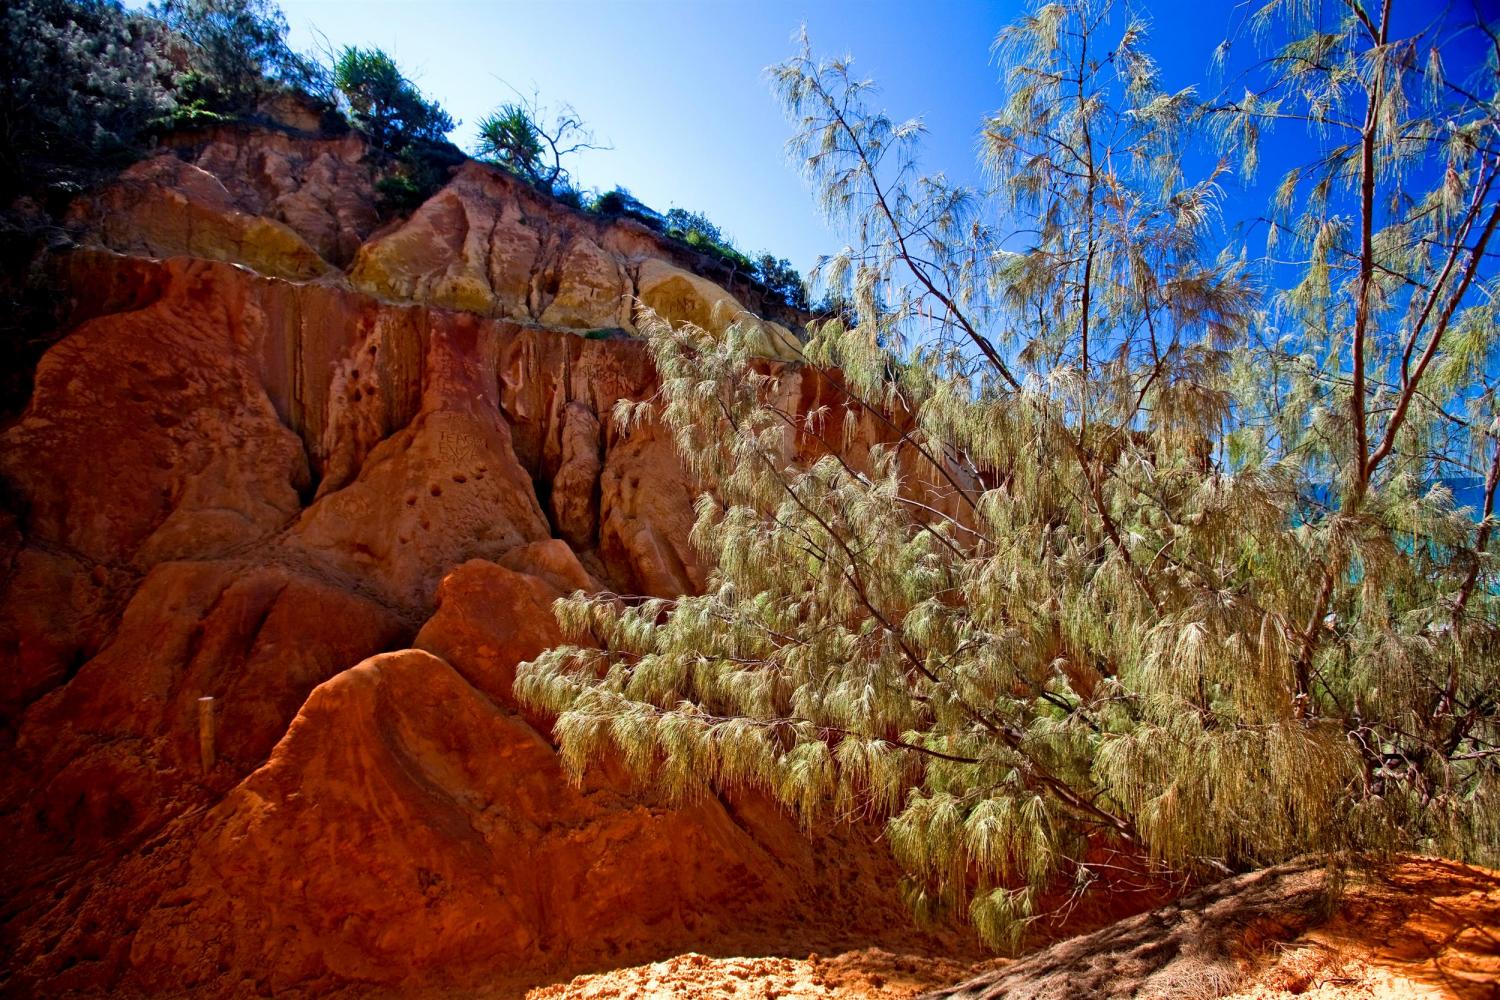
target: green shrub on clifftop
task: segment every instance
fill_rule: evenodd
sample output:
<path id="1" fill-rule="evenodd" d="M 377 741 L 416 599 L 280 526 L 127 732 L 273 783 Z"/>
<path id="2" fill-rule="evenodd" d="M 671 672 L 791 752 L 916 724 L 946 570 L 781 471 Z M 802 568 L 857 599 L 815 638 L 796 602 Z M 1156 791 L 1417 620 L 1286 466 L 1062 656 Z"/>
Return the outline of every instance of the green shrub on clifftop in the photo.
<path id="1" fill-rule="evenodd" d="M 177 81 L 182 105 L 196 104 L 204 112 L 232 117 L 254 114 L 261 99 L 281 89 L 330 98 L 328 72 L 315 59 L 293 51 L 287 42 L 288 26 L 281 10 L 272 0 L 157 0 L 148 7 L 148 12 L 189 44 L 190 71 Z"/>
<path id="2" fill-rule="evenodd" d="M 133 159 L 146 132 L 175 106 L 172 63 L 164 55 L 169 39 L 164 27 L 150 17 L 126 12 L 118 3 L 101 0 L 17 0 L 0 11 L 0 211 L 23 186 L 38 188 L 52 180 L 71 181 L 83 172 Z"/>
<path id="3" fill-rule="evenodd" d="M 351 122 L 382 149 L 396 153 L 416 142 L 440 142 L 457 124 L 437 102 L 428 100 L 400 71 L 393 59 L 382 50 L 346 47 L 339 53 L 332 70 L 333 84 L 347 103 Z"/>

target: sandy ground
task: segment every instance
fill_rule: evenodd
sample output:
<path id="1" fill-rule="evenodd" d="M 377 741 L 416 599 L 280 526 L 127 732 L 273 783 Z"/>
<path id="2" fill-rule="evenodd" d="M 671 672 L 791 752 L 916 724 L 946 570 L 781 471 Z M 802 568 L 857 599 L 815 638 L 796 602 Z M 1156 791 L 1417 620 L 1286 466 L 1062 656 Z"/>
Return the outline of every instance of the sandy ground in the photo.
<path id="1" fill-rule="evenodd" d="M 1500 1000 L 1500 874 L 1436 859 L 1411 859 L 1362 881 L 1346 894 L 1330 920 L 1289 940 L 1266 943 L 1239 982 L 1201 994 L 1245 1000 L 1284 1000 L 1295 996 L 1317 1000 L 1425 1000 L 1429 998 Z M 870 949 L 833 956 L 714 958 L 692 953 L 651 964 L 578 977 L 570 982 L 531 990 L 526 1000 L 653 1000 L 657 998 L 722 998 L 729 1000 L 801 1000 L 815 998 L 903 1000 L 1006 966 L 1004 959 L 972 964 L 941 958 Z"/>
<path id="2" fill-rule="evenodd" d="M 809 1000 L 813 998 L 878 998 L 882 1000 L 906 1000 L 927 990 L 946 985 L 1003 962 L 972 964 L 918 955 L 900 955 L 874 948 L 825 958 L 813 954 L 804 959 L 772 957 L 756 958 L 714 958 L 690 953 L 653 964 L 580 977 L 568 983 L 531 990 L 526 1000 L 632 1000 L 636 998 L 731 998 L 741 1000 Z"/>
<path id="3" fill-rule="evenodd" d="M 1459 998 L 1463 1000 L 1495 1000 L 1500 997 L 1500 874 L 1439 859 L 1410 859 L 1354 888 L 1330 922 L 1271 950 L 1268 965 L 1255 975 L 1255 984 L 1231 995 L 1239 1000 L 1276 1000 L 1294 996 L 1328 1000 L 1405 1000 L 1409 998 Z"/>

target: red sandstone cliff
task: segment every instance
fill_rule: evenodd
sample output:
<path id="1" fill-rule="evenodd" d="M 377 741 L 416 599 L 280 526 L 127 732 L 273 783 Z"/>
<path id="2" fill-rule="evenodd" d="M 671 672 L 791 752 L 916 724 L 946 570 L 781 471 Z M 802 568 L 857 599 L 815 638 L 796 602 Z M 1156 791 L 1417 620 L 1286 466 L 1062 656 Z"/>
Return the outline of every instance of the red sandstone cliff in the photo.
<path id="1" fill-rule="evenodd" d="M 608 418 L 615 400 L 651 395 L 656 377 L 634 332 L 636 301 L 671 319 L 714 325 L 744 314 L 741 300 L 696 271 L 692 257 L 634 223 L 609 224 L 560 207 L 493 169 L 470 163 L 412 216 L 379 226 L 371 161 L 357 139 L 228 130 L 184 138 L 71 208 L 81 246 L 52 263 L 70 298 L 66 335 L 42 358 L 29 407 L 1 433 L 0 721 L 8 764 L 0 781 L 5 993 L 196 991 L 212 995 L 322 993 L 343 988 L 504 989 L 691 949 L 833 947 L 910 936 L 883 853 L 861 827 L 811 841 L 782 813 L 749 796 L 674 809 L 606 768 L 570 785 L 539 720 L 518 713 L 509 690 L 516 664 L 558 640 L 550 601 L 577 588 L 672 596 L 701 586 L 705 571 L 686 541 L 694 491 L 664 434 L 648 426 L 624 437 Z M 792 371 L 787 381 L 806 409 L 839 402 L 823 377 Z M 200 767 L 198 698 L 216 699 L 216 762 Z M 763 322 L 768 355 L 785 349 L 787 329 Z"/>

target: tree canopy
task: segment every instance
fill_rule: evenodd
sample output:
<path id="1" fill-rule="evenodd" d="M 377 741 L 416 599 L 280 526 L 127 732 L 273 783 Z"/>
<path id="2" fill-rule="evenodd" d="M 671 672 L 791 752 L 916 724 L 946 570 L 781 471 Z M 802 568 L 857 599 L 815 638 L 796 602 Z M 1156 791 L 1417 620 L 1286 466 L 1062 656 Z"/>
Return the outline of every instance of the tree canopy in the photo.
<path id="1" fill-rule="evenodd" d="M 172 67 L 164 52 L 166 33 L 150 18 L 125 12 L 118 4 L 99 0 L 19 0 L 0 12 L 0 201 L 7 205 L 22 184 L 44 182 L 66 175 L 68 165 L 91 160 L 111 161 L 120 157 L 154 121 L 173 110 Z"/>
<path id="2" fill-rule="evenodd" d="M 566 106 L 548 119 L 538 99 L 505 103 L 478 124 L 475 152 L 476 157 L 499 165 L 537 187 L 550 193 L 573 191 L 572 179 L 563 159 L 586 149 L 596 149 L 591 134 L 575 111 Z"/>
<path id="3" fill-rule="evenodd" d="M 278 87 L 310 94 L 323 94 L 327 88 L 327 72 L 314 58 L 295 52 L 287 42 L 288 26 L 280 8 L 271 0 L 158 0 L 148 7 L 149 14 L 191 45 L 196 89 L 205 92 L 205 104 L 217 113 L 242 114 L 253 112 L 259 98 Z"/>
<path id="4" fill-rule="evenodd" d="M 889 119 L 847 60 L 818 60 L 809 46 L 772 71 L 806 175 L 852 243 L 817 271 L 844 314 L 813 328 L 802 365 L 769 367 L 751 358 L 752 330 L 652 326 L 649 343 L 663 382 L 659 399 L 618 411 L 623 428 L 660 420 L 705 486 L 692 538 L 715 568 L 705 594 L 669 600 L 574 595 L 556 608 L 572 643 L 521 667 L 516 689 L 527 703 L 559 713 L 554 735 L 575 770 L 606 753 L 686 798 L 717 784 L 761 788 L 815 824 L 854 814 L 880 817 L 919 914 L 960 909 L 993 944 L 1013 942 L 1038 915 L 1100 883 L 1118 858 L 1160 873 L 1203 875 L 1319 852 L 1336 861 L 1409 848 L 1493 863 L 1500 858 L 1500 614 L 1493 532 L 1500 465 L 1493 236 L 1500 214 L 1499 33 L 1463 14 L 1395 18 L 1402 0 L 1260 4 L 1247 30 L 1271 48 L 1231 96 L 1162 90 L 1143 22 L 1104 0 L 1038 4 L 998 36 L 1002 103 L 980 126 L 985 188 L 973 191 L 919 171 L 920 122 Z M 1307 138 L 1268 211 L 1272 244 L 1254 256 L 1220 215 L 1233 167 L 1255 171 L 1259 138 L 1274 125 Z M 1454 38 L 1469 31 L 1485 37 L 1485 65 L 1466 75 L 1444 62 Z M 789 379 L 823 380 L 830 405 L 808 414 L 786 409 Z M 1453 481 L 1482 482 L 1479 511 L 1456 507 Z M 847 447 L 860 435 L 879 441 L 866 457 Z"/>
<path id="5" fill-rule="evenodd" d="M 454 120 L 437 102 L 428 100 L 415 85 L 404 76 L 392 58 L 379 48 L 344 47 L 333 62 L 332 75 L 334 85 L 347 102 L 352 123 L 370 136 L 375 145 L 395 151 L 414 142 L 439 142 L 456 126 Z"/>

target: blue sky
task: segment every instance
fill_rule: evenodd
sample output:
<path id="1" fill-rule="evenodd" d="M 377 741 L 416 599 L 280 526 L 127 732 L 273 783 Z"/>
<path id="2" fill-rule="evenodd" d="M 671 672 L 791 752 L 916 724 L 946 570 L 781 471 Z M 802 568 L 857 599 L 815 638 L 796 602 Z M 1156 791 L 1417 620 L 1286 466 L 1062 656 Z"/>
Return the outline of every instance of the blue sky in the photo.
<path id="1" fill-rule="evenodd" d="M 806 272 L 818 256 L 845 242 L 821 222 L 810 194 L 783 149 L 790 132 L 762 71 L 793 53 L 798 26 L 806 22 L 816 51 L 825 55 L 852 54 L 861 73 L 881 83 L 881 101 L 894 118 L 922 117 L 930 130 L 923 166 L 958 179 L 976 179 L 974 139 L 981 117 L 1001 101 L 998 75 L 988 56 L 994 35 L 1023 8 L 1021 3 L 938 2 L 871 0 L 737 0 L 600 0 L 498 3 L 402 0 L 281 0 L 298 48 L 378 45 L 394 56 L 408 75 L 463 122 L 451 137 L 468 149 L 474 123 L 497 104 L 535 90 L 545 104 L 571 103 L 610 150 L 583 153 L 574 160 L 574 175 L 585 188 L 622 185 L 657 210 L 681 207 L 704 212 L 746 251 L 770 250 Z M 1201 83 L 1208 72 L 1210 52 L 1230 27 L 1232 4 L 1167 0 L 1151 4 L 1156 52 L 1169 88 Z"/>

